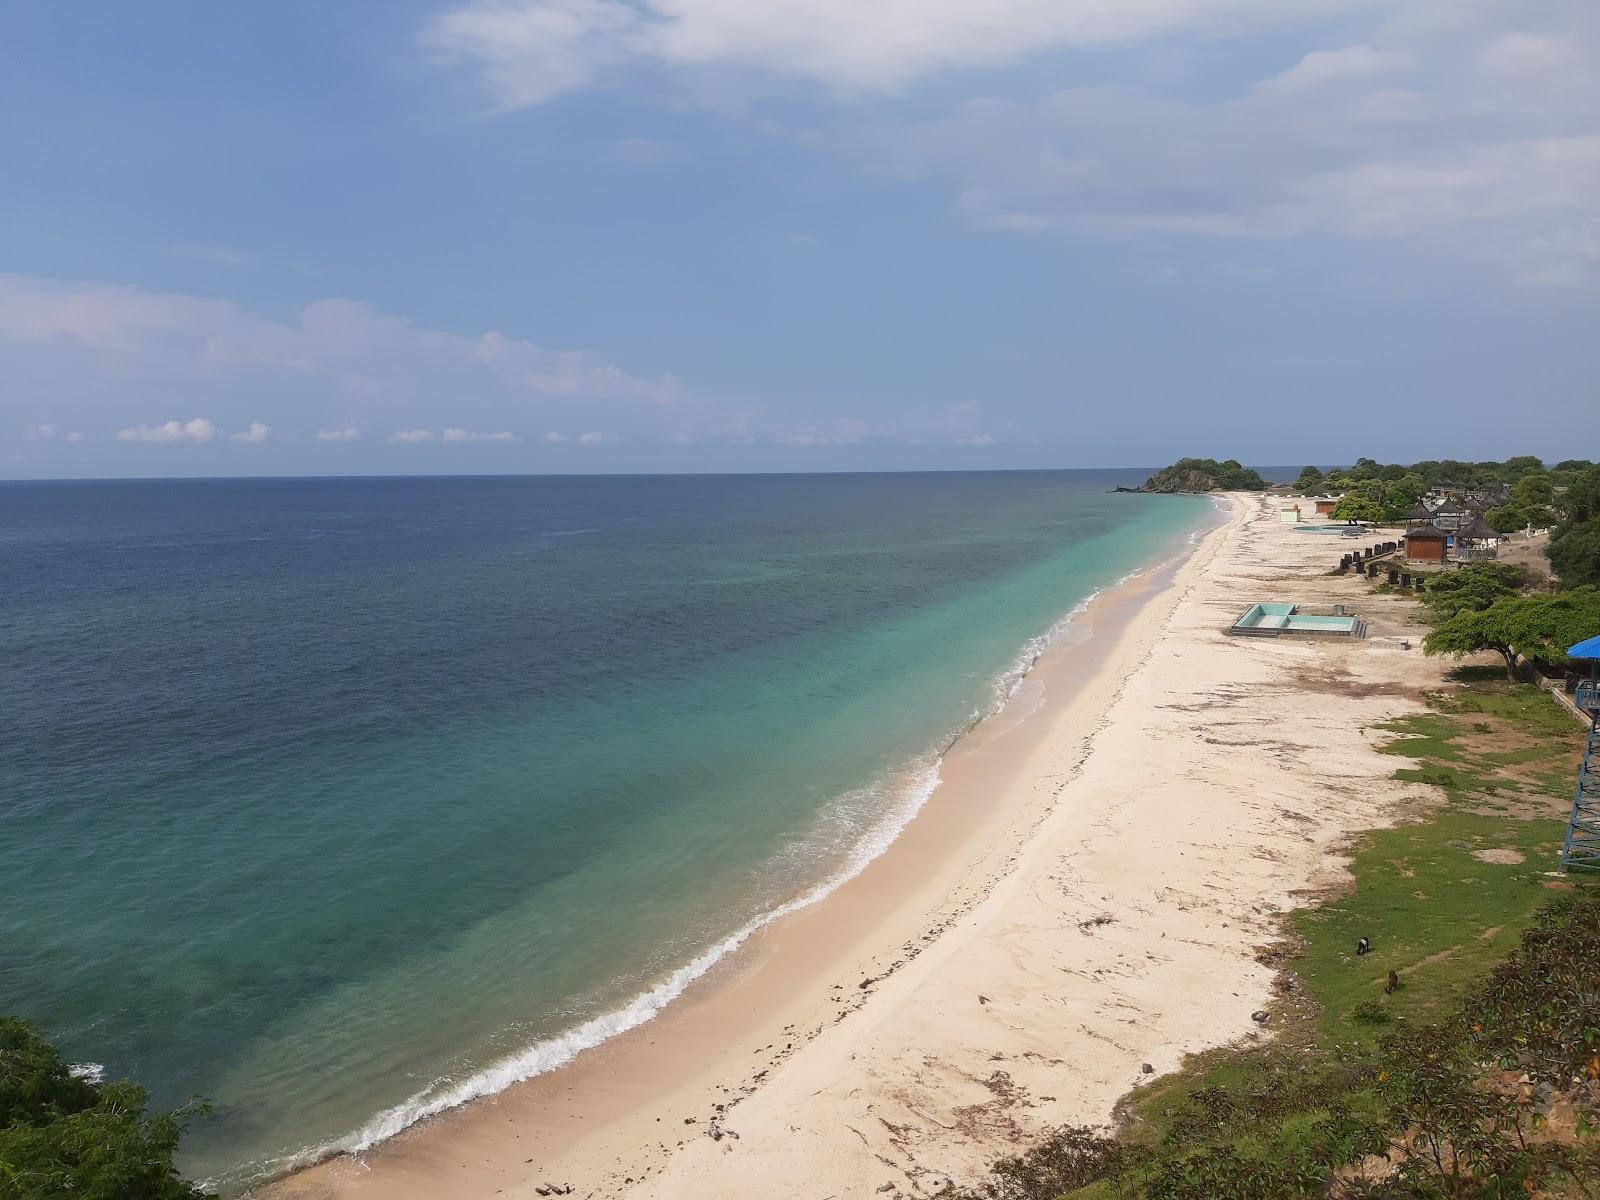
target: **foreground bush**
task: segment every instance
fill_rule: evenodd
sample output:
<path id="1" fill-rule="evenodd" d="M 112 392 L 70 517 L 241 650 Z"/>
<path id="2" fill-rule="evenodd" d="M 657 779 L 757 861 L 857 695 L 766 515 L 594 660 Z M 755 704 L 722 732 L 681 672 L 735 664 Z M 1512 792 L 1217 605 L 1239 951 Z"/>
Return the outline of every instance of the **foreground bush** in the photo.
<path id="1" fill-rule="evenodd" d="M 145 1115 L 145 1091 L 129 1082 L 97 1083 L 74 1075 L 55 1049 L 32 1027 L 16 1019 L 0 1017 L 0 1200 L 200 1200 L 207 1195 L 181 1179 L 172 1164 L 186 1113 Z"/>

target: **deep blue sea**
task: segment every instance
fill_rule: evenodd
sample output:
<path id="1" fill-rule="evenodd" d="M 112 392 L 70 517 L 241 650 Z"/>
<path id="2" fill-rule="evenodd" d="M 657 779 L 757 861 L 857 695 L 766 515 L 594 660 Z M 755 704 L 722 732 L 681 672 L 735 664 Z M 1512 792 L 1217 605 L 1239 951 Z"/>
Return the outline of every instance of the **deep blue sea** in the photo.
<path id="1" fill-rule="evenodd" d="M 1211 511 L 1203 498 L 1106 494 L 1144 471 L 796 476 L 352 479 L 0 484 L 0 1010 L 37 1020 L 73 1059 L 138 1079 L 162 1106 L 202 1094 L 216 1106 L 186 1140 L 187 1170 L 234 1185 L 311 1148 L 369 1143 L 428 1112 L 565 1061 L 582 1047 L 649 1017 L 756 925 L 859 867 L 909 818 L 935 781 L 939 749 L 1001 700 L 1051 630 L 1088 594 L 1174 551 Z"/>

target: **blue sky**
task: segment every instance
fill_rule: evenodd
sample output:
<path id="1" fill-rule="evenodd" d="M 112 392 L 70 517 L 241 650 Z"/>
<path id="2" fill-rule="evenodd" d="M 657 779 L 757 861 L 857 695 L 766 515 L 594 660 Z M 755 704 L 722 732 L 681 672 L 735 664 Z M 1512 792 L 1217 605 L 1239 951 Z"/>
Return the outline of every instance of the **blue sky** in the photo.
<path id="1" fill-rule="evenodd" d="M 11 477 L 395 472 L 805 470 L 1155 464 L 1189 452 L 1269 462 L 1600 454 L 1600 72 L 1600 6 L 1584 0 L 696 0 L 447 0 L 435 3 L 77 4 L 19 0 L 0 20 L 0 475 Z"/>

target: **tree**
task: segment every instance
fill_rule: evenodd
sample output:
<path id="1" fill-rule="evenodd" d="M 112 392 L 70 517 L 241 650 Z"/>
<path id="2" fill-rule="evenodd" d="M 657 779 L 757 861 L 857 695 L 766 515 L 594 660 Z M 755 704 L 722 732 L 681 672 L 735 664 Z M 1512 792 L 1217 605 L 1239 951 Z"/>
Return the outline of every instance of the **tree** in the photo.
<path id="1" fill-rule="evenodd" d="M 125 1081 L 101 1084 L 75 1076 L 56 1050 L 31 1026 L 14 1018 L 0 1017 L 0 1195 L 10 1200 L 74 1197 L 84 1200 L 202 1200 L 209 1195 L 180 1179 L 172 1163 L 187 1112 L 147 1115 L 145 1090 Z"/>
<path id="2" fill-rule="evenodd" d="M 1308 465 L 1303 468 L 1295 481 L 1295 487 L 1302 493 L 1309 493 L 1318 489 L 1323 484 L 1323 474 L 1316 466 Z"/>
<path id="3" fill-rule="evenodd" d="M 1600 631 L 1600 588 L 1585 587 L 1550 596 L 1527 595 L 1497 599 L 1487 609 L 1461 611 L 1428 634 L 1423 645 L 1426 653 L 1460 655 L 1493 650 L 1504 658 L 1508 678 L 1514 680 L 1518 657 L 1549 666 L 1566 662 L 1565 648 Z"/>
<path id="4" fill-rule="evenodd" d="M 1565 521 L 1577 523 L 1600 517 L 1600 466 L 1595 466 L 1576 478 L 1556 500 L 1556 506 Z"/>
<path id="5" fill-rule="evenodd" d="M 1422 598 L 1436 620 L 1446 621 L 1462 612 L 1485 610 L 1501 599 L 1518 595 L 1528 585 L 1528 572 L 1517 564 L 1481 561 L 1467 564 L 1455 570 L 1434 577 Z"/>
<path id="6" fill-rule="evenodd" d="M 1547 506 L 1554 500 L 1554 488 L 1548 475 L 1539 474 L 1526 476 L 1517 480 L 1511 489 L 1511 496 L 1515 502 L 1527 508 L 1533 508 Z"/>
<path id="7" fill-rule="evenodd" d="M 1595 466 L 1576 479 L 1555 501 L 1562 518 L 1553 531 L 1545 552 L 1562 587 L 1580 587 L 1600 582 L 1600 466 Z"/>
<path id="8" fill-rule="evenodd" d="M 1531 524 L 1530 510 L 1514 502 L 1488 509 L 1483 515 L 1485 522 L 1497 532 L 1507 534 L 1522 530 Z"/>
<path id="9" fill-rule="evenodd" d="M 1600 519 L 1592 519 L 1584 522 L 1563 524 L 1557 528 L 1546 548 L 1546 555 L 1563 588 L 1600 584 Z"/>
<path id="10" fill-rule="evenodd" d="M 1507 481 L 1520 480 L 1526 477 L 1541 477 L 1545 470 L 1542 462 L 1537 456 L 1516 456 L 1505 460 L 1504 464 L 1499 464 L 1499 474 Z M 1491 468 L 1496 464 L 1482 464 Z"/>
<path id="11" fill-rule="evenodd" d="M 1344 520 L 1351 523 L 1362 522 L 1377 522 L 1383 519 L 1383 511 L 1379 504 L 1368 496 L 1360 493 L 1350 493 L 1341 498 L 1332 510 L 1331 516 L 1337 520 Z"/>
<path id="12" fill-rule="evenodd" d="M 1407 473 L 1385 484 L 1381 500 L 1385 521 L 1402 522 L 1427 491 L 1427 486 L 1420 476 L 1413 473 Z"/>

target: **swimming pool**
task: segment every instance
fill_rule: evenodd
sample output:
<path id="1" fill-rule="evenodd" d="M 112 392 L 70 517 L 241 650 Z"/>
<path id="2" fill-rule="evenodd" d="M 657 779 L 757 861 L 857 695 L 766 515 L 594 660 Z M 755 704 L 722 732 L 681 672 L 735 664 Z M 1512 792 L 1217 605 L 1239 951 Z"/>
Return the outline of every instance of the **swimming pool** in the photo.
<path id="1" fill-rule="evenodd" d="M 1285 603 L 1257 603 L 1250 606 L 1227 630 L 1230 634 L 1245 636 L 1278 636 L 1284 632 L 1340 636 L 1365 636 L 1365 621 L 1356 616 L 1337 614 L 1303 614 L 1298 612 L 1298 605 Z"/>

